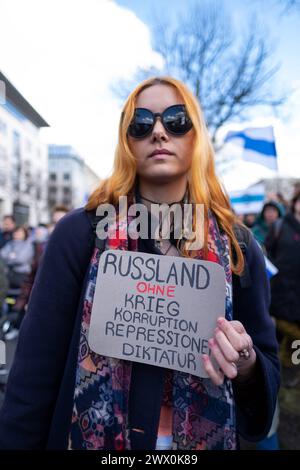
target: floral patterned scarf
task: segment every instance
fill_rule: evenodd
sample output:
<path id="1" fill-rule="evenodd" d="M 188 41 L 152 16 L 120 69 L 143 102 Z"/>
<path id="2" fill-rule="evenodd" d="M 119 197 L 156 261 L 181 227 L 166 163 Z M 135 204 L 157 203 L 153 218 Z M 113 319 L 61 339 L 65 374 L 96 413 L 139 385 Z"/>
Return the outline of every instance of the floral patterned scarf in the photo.
<path id="1" fill-rule="evenodd" d="M 69 449 L 120 450 L 130 449 L 128 409 L 132 362 L 98 355 L 89 348 L 88 335 L 99 260 L 101 253 L 99 249 L 95 247 L 90 264 L 88 280 L 85 297 L 80 337 L 72 419 L 69 437 Z M 173 438 L 173 449 L 188 450 L 236 450 L 235 411 L 231 381 L 226 378 L 222 386 L 215 386 L 210 379 L 201 378 L 179 371 L 173 371 L 172 390 Z M 226 319 L 232 320 L 232 278 L 230 266 L 228 237 L 220 231 L 215 216 L 209 213 L 208 255 L 206 259 L 218 263 L 224 267 L 226 278 Z M 122 239 L 119 234 L 127 234 L 127 227 L 120 218 L 114 237 L 108 236 L 105 249 L 113 249 L 138 251 L 138 242 L 130 238 Z M 201 249 L 197 254 L 196 259 L 203 259 L 203 253 Z M 128 216 L 128 224 L 133 219 Z"/>

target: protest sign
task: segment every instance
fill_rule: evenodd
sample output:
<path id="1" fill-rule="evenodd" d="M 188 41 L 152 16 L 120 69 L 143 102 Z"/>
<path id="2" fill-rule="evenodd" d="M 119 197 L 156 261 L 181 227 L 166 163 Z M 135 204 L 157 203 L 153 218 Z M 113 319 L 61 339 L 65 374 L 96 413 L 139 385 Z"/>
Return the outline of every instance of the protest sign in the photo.
<path id="1" fill-rule="evenodd" d="M 213 337 L 217 318 L 225 314 L 225 273 L 223 267 L 216 263 L 188 258 L 129 252 L 118 250 L 107 250 L 100 257 L 89 332 L 89 344 L 91 349 L 99 354 L 120 359 L 145 363 L 186 372 L 201 377 L 208 377 L 202 365 L 201 354 L 210 354 L 208 339 Z"/>

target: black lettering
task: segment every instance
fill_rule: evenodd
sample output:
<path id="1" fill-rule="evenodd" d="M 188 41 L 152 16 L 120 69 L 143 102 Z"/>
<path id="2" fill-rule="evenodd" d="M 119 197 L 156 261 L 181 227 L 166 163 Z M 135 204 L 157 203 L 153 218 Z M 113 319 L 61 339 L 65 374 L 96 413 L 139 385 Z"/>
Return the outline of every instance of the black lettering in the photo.
<path id="1" fill-rule="evenodd" d="M 196 284 L 196 288 L 198 289 L 202 289 L 202 290 L 207 288 L 210 282 L 210 275 L 208 269 L 206 268 L 202 265 L 198 265 L 197 267 Z M 203 271 L 202 276 L 201 275 L 201 270 Z"/>
<path id="2" fill-rule="evenodd" d="M 125 343 L 123 343 L 123 347 L 122 354 L 125 356 L 132 356 L 134 352 L 134 348 L 131 344 Z"/>
<path id="3" fill-rule="evenodd" d="M 155 342 L 155 331 L 154 329 L 150 329 L 148 330 L 147 331 L 147 341 L 150 342 Z"/>
<path id="4" fill-rule="evenodd" d="M 132 332 L 132 334 L 135 333 L 136 329 L 134 325 L 127 325 L 126 334 L 127 339 Z"/>
<path id="5" fill-rule="evenodd" d="M 149 266 L 150 262 L 151 263 L 155 266 L 155 260 L 154 258 L 150 258 L 146 260 L 145 264 L 146 268 L 148 268 L 152 274 L 148 276 L 144 273 L 143 277 L 145 281 L 150 281 L 154 279 L 155 275 L 155 271 L 154 267 Z"/>
<path id="6" fill-rule="evenodd" d="M 157 343 L 160 344 L 164 344 L 165 340 L 164 334 L 164 330 L 158 330 L 157 333 Z"/>
<path id="7" fill-rule="evenodd" d="M 133 321 L 136 322 L 140 323 L 141 321 L 141 316 L 140 312 L 136 311 L 133 314 Z"/>
<path id="8" fill-rule="evenodd" d="M 106 335 L 108 335 L 108 331 L 111 331 L 113 337 L 115 335 L 114 331 L 114 327 L 115 325 L 113 322 L 109 321 L 107 323 L 106 321 L 105 334 Z"/>
<path id="9" fill-rule="evenodd" d="M 167 310 L 168 314 L 174 317 L 178 315 L 179 315 L 179 303 L 176 301 L 171 301 L 167 306 Z M 172 306 L 175 305 L 177 306 L 177 308 Z"/>
<path id="10" fill-rule="evenodd" d="M 130 272 L 131 266 L 131 256 L 120 256 L 119 259 L 119 274 L 124 277 L 128 276 Z M 127 262 L 127 270 L 125 269 L 123 273 L 122 271 L 123 265 L 126 265 Z"/>
<path id="11" fill-rule="evenodd" d="M 130 307 L 133 308 L 134 308 L 134 304 L 132 298 L 133 300 L 134 295 L 133 294 L 129 297 L 127 293 L 126 294 L 125 296 L 124 307 L 128 307 L 127 306 L 128 301 L 130 303 Z"/>
<path id="12" fill-rule="evenodd" d="M 124 310 L 123 315 L 123 320 L 127 322 L 133 321 L 132 320 L 132 312 L 129 310 Z"/>
<path id="13" fill-rule="evenodd" d="M 124 336 L 124 326 L 126 325 L 119 323 L 116 326 L 116 336 L 122 336 L 120 337 Z"/>
<path id="14" fill-rule="evenodd" d="M 187 275 L 190 286 L 191 287 L 195 286 L 194 285 L 195 279 L 195 264 L 192 265 L 192 272 L 189 271 L 188 267 L 185 262 L 182 263 L 181 276 L 181 285 L 184 286 L 185 284 L 185 278 Z"/>
<path id="15" fill-rule="evenodd" d="M 202 342 L 202 346 L 201 351 L 202 354 L 208 354 L 210 353 L 210 349 L 208 345 L 208 341 L 204 339 Z"/>
<path id="16" fill-rule="evenodd" d="M 188 322 L 185 320 L 180 320 L 178 324 L 178 328 L 182 331 L 187 331 L 188 329 Z"/>
<path id="17" fill-rule="evenodd" d="M 131 275 L 131 277 L 136 280 L 139 279 L 141 279 L 142 275 L 142 273 L 141 268 L 136 264 L 139 260 L 143 266 L 144 260 L 142 257 L 139 257 L 137 256 L 133 258 L 132 263 L 133 267 L 136 268 L 136 269 L 138 273 L 135 276 L 132 272 Z"/>
<path id="18" fill-rule="evenodd" d="M 202 339 L 200 338 L 196 338 L 192 337 L 191 340 L 191 350 L 194 351 L 195 351 L 195 348 L 198 353 L 202 352 L 201 351 L 202 347 Z"/>
<path id="19" fill-rule="evenodd" d="M 147 340 L 146 335 L 146 328 L 142 327 L 138 327 L 137 330 L 136 336 L 136 340 L 138 341 L 140 336 L 142 336 L 142 338 L 145 342 Z"/>
<path id="20" fill-rule="evenodd" d="M 114 317 L 114 321 L 122 321 L 123 317 L 122 319 L 122 308 L 121 308 L 118 310 L 117 306 L 115 309 Z"/>
<path id="21" fill-rule="evenodd" d="M 148 296 L 148 298 L 149 302 L 147 311 L 149 312 L 153 312 L 152 305 L 152 301 L 154 298 L 154 296 Z"/>
<path id="22" fill-rule="evenodd" d="M 174 281 L 173 282 L 177 285 L 178 285 L 178 281 L 176 267 L 175 263 L 173 262 L 172 264 L 166 280 L 166 283 L 169 283 L 171 277 L 174 277 Z"/>
<path id="23" fill-rule="evenodd" d="M 135 309 L 139 308 L 136 306 L 140 304 L 141 304 L 142 308 L 145 309 L 145 301 L 143 296 L 141 295 L 136 295 L 135 300 Z"/>
<path id="24" fill-rule="evenodd" d="M 143 312 L 142 315 L 142 319 L 141 323 L 143 324 L 144 323 L 148 324 L 149 320 L 149 315 L 147 313 Z M 152 324 L 151 321 L 152 316 L 150 316 L 150 322 L 151 326 L 156 326 Z"/>
<path id="25" fill-rule="evenodd" d="M 164 280 L 159 278 L 160 270 L 160 261 L 158 258 L 156 266 L 156 282 L 160 282 L 161 283 L 165 282 Z"/>
<path id="26" fill-rule="evenodd" d="M 182 354 L 178 353 L 177 359 L 179 367 L 182 368 L 184 368 L 186 365 L 187 359 L 186 354 L 180 355 Z M 181 357 L 182 356 L 184 357 Z"/>
<path id="27" fill-rule="evenodd" d="M 162 360 L 166 360 L 169 366 L 170 364 L 170 363 L 168 355 L 166 351 L 163 351 L 161 355 L 159 363 L 163 362 L 162 361 Z"/>
<path id="28" fill-rule="evenodd" d="M 140 345 L 136 345 L 136 357 L 139 358 L 141 357 L 139 354 L 141 347 Z"/>
<path id="29" fill-rule="evenodd" d="M 142 355 L 143 359 L 147 358 L 145 359 L 150 360 L 151 358 L 150 353 L 148 352 L 150 348 L 151 347 L 147 347 L 147 349 L 144 345 L 143 347 L 143 351 Z M 144 356 L 148 355 L 147 356 L 147 357 Z"/>
<path id="30" fill-rule="evenodd" d="M 112 265 L 114 268 L 114 274 L 118 273 L 117 272 L 116 262 L 117 256 L 113 253 L 108 253 L 105 258 L 103 270 L 103 273 L 106 273 L 108 265 Z"/>
<path id="31" fill-rule="evenodd" d="M 190 320 L 189 325 L 189 332 L 194 331 L 192 332 L 197 333 L 198 329 L 198 322 L 195 322 L 194 326 L 193 324 Z"/>
<path id="32" fill-rule="evenodd" d="M 161 314 L 165 313 L 162 311 L 164 310 L 160 311 L 159 310 L 159 309 L 163 309 L 163 305 L 160 304 L 165 302 L 165 299 L 163 298 L 158 298 L 156 302 L 156 313 Z"/>
<path id="33" fill-rule="evenodd" d="M 195 371 L 196 369 L 196 364 L 195 357 L 193 353 L 189 352 L 188 355 L 188 369 L 191 369 Z M 193 367 L 190 366 L 193 365 Z"/>
<path id="34" fill-rule="evenodd" d="M 185 335 L 183 335 L 181 339 L 181 345 L 185 348 L 189 348 L 191 343 L 191 340 L 189 336 Z"/>

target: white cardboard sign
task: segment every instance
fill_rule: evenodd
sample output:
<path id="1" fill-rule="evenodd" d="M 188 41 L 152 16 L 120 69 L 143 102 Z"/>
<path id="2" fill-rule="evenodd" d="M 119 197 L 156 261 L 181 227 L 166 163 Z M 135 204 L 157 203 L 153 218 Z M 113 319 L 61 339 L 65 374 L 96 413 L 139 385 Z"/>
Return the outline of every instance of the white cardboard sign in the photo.
<path id="1" fill-rule="evenodd" d="M 89 346 L 95 352 L 105 356 L 144 363 L 186 372 L 201 377 L 208 377 L 202 365 L 201 354 L 210 354 L 208 339 L 213 337 L 217 318 L 225 315 L 225 294 L 226 286 L 224 268 L 217 263 L 180 257 L 166 256 L 117 250 L 107 250 L 100 257 L 89 332 Z"/>

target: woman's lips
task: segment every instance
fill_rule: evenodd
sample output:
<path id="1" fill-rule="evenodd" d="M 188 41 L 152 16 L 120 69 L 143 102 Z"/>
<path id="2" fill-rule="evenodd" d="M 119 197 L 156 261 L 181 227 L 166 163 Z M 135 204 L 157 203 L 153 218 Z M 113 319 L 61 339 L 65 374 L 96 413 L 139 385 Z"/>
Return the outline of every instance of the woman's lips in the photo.
<path id="1" fill-rule="evenodd" d="M 168 153 L 159 153 L 155 154 L 149 157 L 152 159 L 158 160 L 161 159 L 165 159 L 173 155 L 174 154 Z"/>

